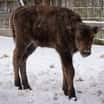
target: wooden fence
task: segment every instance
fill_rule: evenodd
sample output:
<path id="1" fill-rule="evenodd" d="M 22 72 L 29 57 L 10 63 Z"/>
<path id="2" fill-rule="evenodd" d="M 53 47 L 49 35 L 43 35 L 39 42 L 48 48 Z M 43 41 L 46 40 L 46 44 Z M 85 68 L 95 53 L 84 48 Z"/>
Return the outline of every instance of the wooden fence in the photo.
<path id="1" fill-rule="evenodd" d="M 81 16 L 83 20 L 87 20 L 87 22 L 85 21 L 87 24 L 92 25 L 96 25 L 102 27 L 102 31 L 103 31 L 101 34 L 104 35 L 103 33 L 104 33 L 103 28 L 104 26 L 104 21 L 103 23 L 104 19 L 104 0 L 95 0 L 95 3 L 94 0 L 77 0 L 79 1 L 73 0 L 61 0 L 63 1 L 62 4 L 63 2 L 62 6 L 69 8 L 76 12 Z M 9 3 L 11 5 L 10 7 L 7 3 L 5 6 L 6 6 L 3 12 L 0 8 L 0 35 L 7 35 L 11 36 L 11 32 L 9 24 L 9 18 L 12 11 L 14 9 L 18 6 L 18 2 L 17 4 L 16 1 L 17 0 L 13 0 L 16 2 L 13 2 L 13 4 Z"/>

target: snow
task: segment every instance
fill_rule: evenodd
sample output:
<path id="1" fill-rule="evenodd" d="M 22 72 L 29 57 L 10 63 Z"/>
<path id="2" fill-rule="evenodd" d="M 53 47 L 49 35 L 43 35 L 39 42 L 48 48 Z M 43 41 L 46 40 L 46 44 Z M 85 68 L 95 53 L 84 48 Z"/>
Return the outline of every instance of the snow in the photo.
<path id="1" fill-rule="evenodd" d="M 18 90 L 14 85 L 13 77 L 12 54 L 14 47 L 14 43 L 12 38 L 2 37 L 0 37 L 0 104 L 70 104 L 104 104 L 104 54 L 104 46 L 101 46 L 93 45 L 92 50 L 92 54 L 84 59 L 79 53 L 80 52 L 75 53 L 73 57 L 73 61 L 75 69 L 75 78 L 74 83 L 78 99 L 76 102 L 72 100 L 69 100 L 68 97 L 64 96 L 64 94 L 61 88 L 62 88 L 62 68 L 60 58 L 58 54 L 54 49 L 48 48 L 40 48 L 40 47 L 28 58 L 27 63 L 27 69 L 29 82 L 32 88 L 32 91 L 26 90 Z"/>

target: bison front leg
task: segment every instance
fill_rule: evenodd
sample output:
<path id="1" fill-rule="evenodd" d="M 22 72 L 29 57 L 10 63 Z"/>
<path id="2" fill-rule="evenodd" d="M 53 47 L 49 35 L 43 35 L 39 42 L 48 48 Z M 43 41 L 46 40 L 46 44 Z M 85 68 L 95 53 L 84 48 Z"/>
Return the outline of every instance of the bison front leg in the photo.
<path id="1" fill-rule="evenodd" d="M 68 98 L 73 98 L 74 97 L 76 101 L 76 96 L 73 82 L 74 80 L 74 69 L 72 63 L 72 57 L 70 53 L 63 52 L 65 53 L 61 53 L 61 56 L 63 68 L 63 86 L 64 94 L 68 96 L 70 97 Z"/>
<path id="2" fill-rule="evenodd" d="M 74 76 L 74 72 L 72 68 L 71 70 L 71 65 L 67 66 L 69 67 L 64 67 L 63 70 L 63 87 L 64 93 L 67 97 L 68 95 L 70 99 L 71 98 L 75 97 L 76 99 L 76 96 L 73 82 Z"/>
<path id="3" fill-rule="evenodd" d="M 13 63 L 14 75 L 14 79 L 15 83 L 14 81 L 16 87 L 19 87 L 19 89 L 22 89 L 22 87 L 19 73 L 19 58 L 18 53 L 16 47 L 13 52 Z"/>
<path id="4" fill-rule="evenodd" d="M 22 82 L 23 88 L 26 89 L 30 89 L 31 91 L 31 88 L 28 82 L 26 71 L 26 60 L 22 60 L 21 64 L 20 65 L 20 71 Z"/>

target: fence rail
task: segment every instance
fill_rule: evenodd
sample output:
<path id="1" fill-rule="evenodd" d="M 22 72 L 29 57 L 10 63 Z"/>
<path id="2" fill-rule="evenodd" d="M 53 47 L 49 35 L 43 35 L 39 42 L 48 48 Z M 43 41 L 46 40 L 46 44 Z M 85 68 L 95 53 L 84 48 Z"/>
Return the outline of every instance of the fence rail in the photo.
<path id="1" fill-rule="evenodd" d="M 88 6 L 90 7 L 72 7 L 72 10 L 78 13 L 79 14 L 81 14 L 79 15 L 83 18 L 81 19 L 88 20 L 93 20 L 104 21 L 104 7 L 96 6 L 98 7 L 94 7 Z"/>
<path id="2" fill-rule="evenodd" d="M 103 37 L 104 38 L 103 34 L 104 36 L 104 0 L 76 0 L 78 1 L 74 0 L 62 0 L 62 3 L 64 3 L 60 5 L 64 5 L 62 6 L 69 8 L 78 13 L 84 21 L 86 23 L 92 26 L 96 26 L 95 25 L 99 27 L 101 27 L 101 33 L 100 31 L 101 37 Z M 16 0 L 13 0 L 14 1 L 16 2 L 13 2 L 13 5 L 12 2 L 9 2 L 7 3 L 3 6 L 3 5 L 1 7 L 1 1 L 4 1 L 2 0 L 0 0 L 0 8 L 2 7 L 5 9 L 0 9 L 0 35 L 3 34 L 3 35 L 6 34 L 6 35 L 9 34 L 10 36 L 11 32 L 9 31 L 12 31 L 8 28 L 10 27 L 9 24 L 10 13 L 11 13 L 13 9 L 14 9 L 18 6 L 18 2 L 17 4 Z M 29 1 L 33 1 L 31 0 L 26 0 Z M 9 1 L 7 0 L 3 0 L 5 1 Z M 8 6 L 6 7 L 4 7 L 4 6 Z M 57 1 L 59 0 L 54 0 Z M 11 1 L 13 1 L 11 0 L 10 0 Z M 5 11 L 2 11 L 3 10 Z"/>

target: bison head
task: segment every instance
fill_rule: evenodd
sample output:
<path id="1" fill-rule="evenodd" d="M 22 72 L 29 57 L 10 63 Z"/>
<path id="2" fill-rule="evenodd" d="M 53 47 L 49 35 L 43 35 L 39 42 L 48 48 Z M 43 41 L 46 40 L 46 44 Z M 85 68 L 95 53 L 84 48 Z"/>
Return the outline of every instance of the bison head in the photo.
<path id="1" fill-rule="evenodd" d="M 95 33 L 96 35 L 98 28 L 97 27 L 93 27 L 89 26 L 84 23 L 79 23 L 81 24 L 78 24 L 76 33 L 74 34 L 76 34 L 75 37 L 75 43 L 77 48 L 80 52 L 80 54 L 84 57 L 85 57 L 91 54 L 91 48 L 94 36 Z"/>

